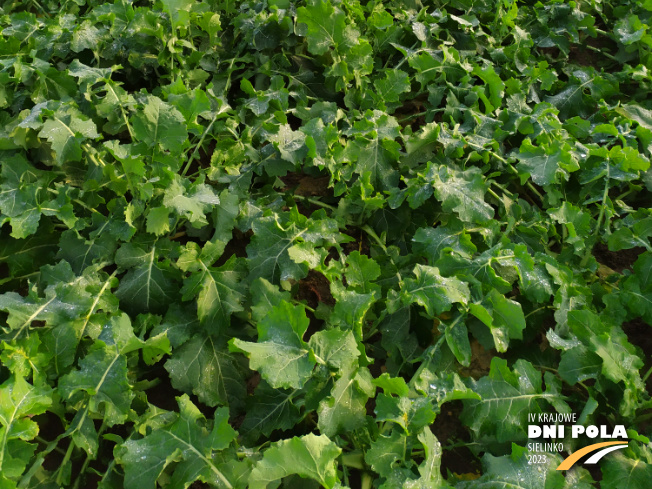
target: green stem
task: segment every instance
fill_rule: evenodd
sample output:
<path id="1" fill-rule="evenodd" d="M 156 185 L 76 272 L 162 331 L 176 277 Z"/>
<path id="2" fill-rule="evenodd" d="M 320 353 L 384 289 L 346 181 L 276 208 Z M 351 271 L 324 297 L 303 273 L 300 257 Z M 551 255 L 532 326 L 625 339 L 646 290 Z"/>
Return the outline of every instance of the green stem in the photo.
<path id="1" fill-rule="evenodd" d="M 519 172 L 515 169 L 511 163 L 510 163 L 504 158 L 499 155 L 493 151 L 488 151 L 491 155 L 506 165 L 507 168 L 515 175 L 520 177 Z M 531 191 L 539 198 L 540 202 L 544 202 L 544 198 L 540 193 L 533 185 L 530 181 L 526 182 L 526 187 Z"/>
<path id="2" fill-rule="evenodd" d="M 91 145 L 87 143 L 83 143 L 81 146 L 86 152 L 89 158 L 96 166 L 101 167 L 105 167 L 106 163 L 96 154 L 98 152 Z"/>
<path id="3" fill-rule="evenodd" d="M 409 58 L 406 56 L 397 64 L 394 67 L 394 69 L 399 69 Z M 412 51 L 418 46 L 420 42 L 416 41 L 408 50 Z M 388 65 L 392 58 L 392 56 L 389 56 L 385 63 L 385 64 L 383 68 L 387 68 Z M 417 52 L 421 51 L 422 50 L 418 50 Z"/>
<path id="4" fill-rule="evenodd" d="M 106 86 L 110 89 L 117 101 L 118 101 L 123 119 L 125 122 L 127 129 L 132 140 L 133 141 L 134 140 L 134 136 L 132 128 L 130 124 L 126 115 L 126 113 L 122 104 L 120 101 L 120 99 L 115 91 L 113 87 L 109 82 L 109 80 L 107 80 Z"/>
<path id="5" fill-rule="evenodd" d="M 344 466 L 358 469 L 363 470 L 365 467 L 363 455 L 362 451 L 357 450 L 357 451 L 348 452 L 341 455 L 341 462 Z"/>
<path id="6" fill-rule="evenodd" d="M 514 195 L 513 193 L 506 188 L 505 187 L 505 186 L 491 179 L 490 184 L 495 186 L 500 189 L 508 195 L 508 196 L 513 197 Z"/>
<path id="7" fill-rule="evenodd" d="M 35 5 L 39 11 L 40 10 L 46 17 L 50 18 L 51 17 L 50 15 L 37 0 L 31 0 L 31 3 Z"/>
<path id="8" fill-rule="evenodd" d="M 337 210 L 337 208 L 333 206 L 312 198 L 299 195 L 292 195 L 292 198 L 307 202 L 315 205 L 335 211 Z"/>
<path id="9" fill-rule="evenodd" d="M 388 252 L 386 246 L 371 227 L 369 225 L 365 225 L 360 228 L 362 230 L 376 241 L 377 244 L 381 247 L 384 252 Z"/>
<path id="10" fill-rule="evenodd" d="M 608 174 L 606 180 L 605 178 L 605 183 L 600 210 L 594 233 L 596 235 L 599 233 L 602 223 L 604 217 L 605 207 L 605 203 L 608 197 L 609 183 L 609 176 Z M 580 265 L 582 268 L 586 265 L 589 259 L 592 255 L 592 247 L 587 247 L 586 251 Z"/>
<path id="11" fill-rule="evenodd" d="M 646 382 L 652 373 L 652 367 L 649 367 L 651 368 L 647 371 L 642 380 L 644 381 L 642 382 Z"/>
<path id="12" fill-rule="evenodd" d="M 78 199 L 73 199 L 73 203 L 74 202 L 86 209 L 90 212 L 94 212 L 100 214 L 101 214 L 98 210 L 90 207 L 85 203 L 82 201 Z"/>
<path id="13" fill-rule="evenodd" d="M 91 461 L 91 458 L 90 458 L 87 453 L 83 464 L 79 472 L 78 476 L 77 476 L 73 485 L 73 489 L 78 489 L 80 485 L 82 477 Z"/>
<path id="14" fill-rule="evenodd" d="M 497 200 L 502 203 L 503 202 L 501 198 L 490 188 L 486 190 L 488 191 L 487 192 Z"/>
<path id="15" fill-rule="evenodd" d="M 432 114 L 444 111 L 447 108 L 441 108 L 439 109 L 429 110 L 410 115 L 396 121 L 400 124 L 407 121 L 412 119 L 415 118 L 429 114 Z"/>
<path id="16" fill-rule="evenodd" d="M 586 45 L 585 47 L 597 53 L 610 59 L 615 62 L 620 64 L 620 61 L 612 55 L 603 50 L 597 48 L 589 45 Z"/>
<path id="17" fill-rule="evenodd" d="M 540 307 L 532 311 L 526 315 L 525 314 L 525 319 L 539 311 L 546 309 L 555 309 L 551 306 L 542 306 L 544 307 Z"/>
<path id="18" fill-rule="evenodd" d="M 371 489 L 373 484 L 373 480 L 371 474 L 367 472 L 363 472 L 362 474 L 361 481 L 361 489 Z"/>
<path id="19" fill-rule="evenodd" d="M 57 471 L 56 483 L 60 486 L 64 484 L 63 475 L 63 469 L 69 464 L 70 460 L 75 444 L 72 438 L 69 443 L 68 448 L 61 463 L 60 467 Z"/>
<path id="20" fill-rule="evenodd" d="M 104 482 L 105 480 L 113 470 L 116 462 L 115 463 L 115 458 L 113 461 L 112 459 L 108 465 L 107 470 L 102 477 L 101 482 Z M 129 440 L 131 437 L 130 435 Z"/>
<path id="21" fill-rule="evenodd" d="M 53 450 L 58 452 L 64 456 L 66 452 L 57 445 L 57 440 L 50 442 L 39 436 L 38 435 L 35 439 L 35 440 L 42 444 L 46 445 L 46 449 L 43 451 L 48 451 L 48 453 Z M 50 449 L 50 444 L 53 444 L 51 448 Z"/>
<path id="22" fill-rule="evenodd" d="M 74 482 L 73 489 L 78 489 L 80 485 L 83 475 L 88 467 L 90 463 L 93 459 L 87 453 L 83 464 Z M 103 421 L 101 426 L 98 432 L 98 438 L 100 438 L 102 434 L 105 430 L 107 426 L 105 421 Z"/>
<path id="23" fill-rule="evenodd" d="M 183 170 L 181 175 L 185 176 L 190 167 L 192 162 L 196 156 L 204 141 L 206 137 L 212 128 L 217 119 L 221 112 L 218 111 L 202 135 L 200 139 L 193 152 L 189 158 Z"/>

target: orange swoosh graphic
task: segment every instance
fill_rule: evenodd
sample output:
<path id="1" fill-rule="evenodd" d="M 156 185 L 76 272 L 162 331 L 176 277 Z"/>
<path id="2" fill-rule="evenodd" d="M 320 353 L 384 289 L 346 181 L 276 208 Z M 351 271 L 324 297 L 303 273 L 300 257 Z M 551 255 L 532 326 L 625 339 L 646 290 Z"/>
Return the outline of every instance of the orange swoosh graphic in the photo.
<path id="1" fill-rule="evenodd" d="M 620 444 L 628 444 L 628 442 L 618 441 L 612 442 L 604 442 L 590 445 L 579 450 L 575 452 L 568 457 L 558 466 L 556 470 L 567 470 L 571 468 L 577 461 L 585 455 L 592 452 L 604 447 Z"/>

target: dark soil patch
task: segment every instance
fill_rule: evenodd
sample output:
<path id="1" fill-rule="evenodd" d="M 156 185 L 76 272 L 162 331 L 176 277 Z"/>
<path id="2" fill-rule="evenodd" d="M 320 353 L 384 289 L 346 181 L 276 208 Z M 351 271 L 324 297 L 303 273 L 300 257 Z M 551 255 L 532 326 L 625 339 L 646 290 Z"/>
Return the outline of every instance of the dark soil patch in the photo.
<path id="1" fill-rule="evenodd" d="M 314 270 L 310 270 L 307 277 L 299 281 L 299 286 L 296 299 L 300 301 L 306 301 L 307 305 L 314 309 L 321 303 L 332 306 L 336 303 L 330 291 L 330 283 L 324 275 Z"/>
<path id="2" fill-rule="evenodd" d="M 609 64 L 613 65 L 614 62 L 596 50 L 615 53 L 618 49 L 612 41 L 604 37 L 593 38 L 591 37 L 585 37 L 580 44 L 574 44 L 569 47 L 569 62 L 584 66 L 590 66 L 599 69 Z"/>
<path id="3" fill-rule="evenodd" d="M 441 444 L 443 449 L 441 468 L 442 475 L 446 478 L 449 472 L 461 475 L 464 474 L 481 474 L 481 466 L 480 462 L 473 454 L 467 446 L 456 446 L 459 445 L 464 445 L 471 442 L 470 436 L 467 430 L 462 424 L 459 418 L 462 411 L 463 405 L 461 401 L 453 401 L 445 404 L 440 412 L 431 426 L 431 430 L 435 435 Z"/>
<path id="4" fill-rule="evenodd" d="M 646 250 L 642 246 L 616 252 L 609 251 L 608 247 L 602 243 L 597 243 L 593 249 L 593 253 L 597 261 L 601 264 L 605 265 L 614 271 L 622 274 L 623 270 L 630 269 L 640 254 Z"/>
<path id="5" fill-rule="evenodd" d="M 393 115 L 398 121 L 399 124 L 404 128 L 409 125 L 413 131 L 417 131 L 426 124 L 425 112 L 429 105 L 426 92 L 415 98 L 405 101 L 404 105 L 396 109 Z"/>
<path id="6" fill-rule="evenodd" d="M 299 130 L 302 126 L 302 122 L 303 121 L 291 113 L 286 114 L 286 115 L 288 123 L 293 131 L 295 131 Z"/>
<path id="7" fill-rule="evenodd" d="M 8 265 L 7 262 L 0 262 L 0 277 L 4 278 L 12 276 L 11 275 L 10 270 Z"/>
<path id="8" fill-rule="evenodd" d="M 211 486 L 209 484 L 199 481 L 195 481 L 188 487 L 191 489 L 209 489 Z"/>
<path id="9" fill-rule="evenodd" d="M 552 61 L 556 61 L 559 57 L 561 53 L 560 49 L 557 47 L 537 47 L 537 50 L 544 56 L 548 58 L 548 59 Z"/>
<path id="10" fill-rule="evenodd" d="M 472 355 L 469 367 L 462 367 L 460 370 L 460 375 L 473 377 L 476 380 L 488 374 L 492 358 L 497 355 L 495 349 L 487 350 L 473 337 L 470 342 L 471 343 Z"/>
<path id="11" fill-rule="evenodd" d="M 630 342 L 641 349 L 643 352 L 643 359 L 645 363 L 641 371 L 641 377 L 652 367 L 652 326 L 643 321 L 640 317 L 629 322 L 623 323 L 622 328 L 627 335 Z M 648 392 L 652 392 L 652 376 L 646 380 L 646 387 Z"/>
<path id="12" fill-rule="evenodd" d="M 308 306 L 312 309 L 316 309 L 321 302 L 331 307 L 336 303 L 330 291 L 330 283 L 324 275 L 314 270 L 310 270 L 308 276 L 299 282 L 296 297 L 298 301 L 305 301 Z M 306 314 L 310 321 L 309 326 L 304 335 L 305 342 L 314 334 L 322 329 L 324 324 L 323 320 L 317 318 L 311 310 L 307 310 Z"/>
<path id="13" fill-rule="evenodd" d="M 198 171 L 203 168 L 209 168 L 212 156 L 216 146 L 216 142 L 212 139 L 206 149 L 200 147 L 191 163 L 189 168 L 186 172 L 187 175 L 192 175 Z M 189 158 L 193 156 L 194 150 L 189 154 Z M 184 162 L 182 168 L 188 163 Z"/>
<path id="14" fill-rule="evenodd" d="M 258 372 L 254 372 L 252 376 L 247 380 L 247 394 L 249 395 L 253 395 L 255 389 L 259 384 L 261 380 L 261 376 Z"/>
<path id="15" fill-rule="evenodd" d="M 280 190 L 292 192 L 295 195 L 308 197 L 313 196 L 333 196 L 332 190 L 329 186 L 330 182 L 330 176 L 325 176 L 315 177 L 300 173 L 289 173 L 285 176 L 280 178 L 286 186 Z"/>
<path id="16" fill-rule="evenodd" d="M 65 431 L 65 427 L 62 424 L 60 418 L 51 412 L 47 411 L 46 413 L 34 417 L 31 419 L 39 425 L 39 438 L 48 442 L 50 442 L 55 439 Z M 67 438 L 58 443 L 58 448 L 49 453 L 44 460 L 43 467 L 47 470 L 53 471 L 57 469 L 61 466 L 67 446 Z"/>
<path id="17" fill-rule="evenodd" d="M 646 209 L 652 207 L 652 193 L 650 192 L 643 191 L 635 194 L 632 199 L 628 199 L 628 203 L 633 209 L 637 210 L 642 208 Z"/>
<path id="18" fill-rule="evenodd" d="M 227 244 L 222 255 L 216 263 L 215 266 L 219 267 L 225 264 L 230 257 L 234 255 L 238 257 L 247 257 L 246 248 L 250 241 L 251 237 L 253 234 L 252 230 L 247 231 L 247 233 L 243 233 L 236 228 L 233 231 L 231 240 Z"/>
<path id="19" fill-rule="evenodd" d="M 342 249 L 346 255 L 347 255 L 354 251 L 357 251 L 362 254 L 369 256 L 370 251 L 369 240 L 367 236 L 360 228 L 356 228 L 348 226 L 345 233 L 346 234 L 354 239 L 354 241 L 342 244 Z"/>
<path id="20" fill-rule="evenodd" d="M 150 371 L 144 376 L 144 380 L 160 380 L 157 384 L 146 390 L 147 400 L 150 404 L 154 405 L 162 409 L 170 411 L 178 411 L 178 405 L 174 397 L 183 393 L 173 388 L 170 381 L 169 376 L 163 366 L 164 360 L 156 364 L 154 369 Z"/>

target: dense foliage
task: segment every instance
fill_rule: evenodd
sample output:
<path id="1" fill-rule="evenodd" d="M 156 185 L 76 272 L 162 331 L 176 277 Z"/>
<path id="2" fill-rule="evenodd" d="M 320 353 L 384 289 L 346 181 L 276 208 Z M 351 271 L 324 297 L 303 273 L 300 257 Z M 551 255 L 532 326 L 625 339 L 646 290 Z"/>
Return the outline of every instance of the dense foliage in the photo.
<path id="1" fill-rule="evenodd" d="M 649 170 L 652 147 L 652 0 L 448 0 L 234 1 L 224 0 L 2 0 L 0 18 L 0 488 L 184 488 L 194 482 L 222 488 L 310 487 L 586 489 L 590 487 L 648 489 L 652 474 L 650 396 L 652 300 L 652 174 Z M 527 414 L 576 412 L 583 424 L 626 425 L 631 444 L 595 466 L 555 472 L 563 454 L 548 453 L 544 465 L 527 465 Z M 588 442 L 567 439 L 567 453 Z"/>

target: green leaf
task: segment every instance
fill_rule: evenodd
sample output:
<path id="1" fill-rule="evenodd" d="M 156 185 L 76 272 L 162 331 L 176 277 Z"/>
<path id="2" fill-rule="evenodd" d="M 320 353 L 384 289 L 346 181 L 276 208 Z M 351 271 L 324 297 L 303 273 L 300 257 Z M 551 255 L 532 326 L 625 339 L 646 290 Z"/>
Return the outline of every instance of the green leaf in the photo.
<path id="1" fill-rule="evenodd" d="M 337 222 L 332 219 L 319 219 L 315 216 L 310 220 L 299 214 L 295 207 L 289 214 L 277 215 L 262 217 L 254 221 L 252 227 L 254 234 L 250 243 L 247 247 L 247 252 L 249 259 L 251 280 L 261 277 L 273 283 L 293 279 L 297 280 L 303 278 L 307 273 L 308 268 L 303 260 L 295 261 L 287 251 L 296 244 L 302 244 L 303 251 L 311 251 L 329 244 L 345 240 L 339 233 Z"/>
<path id="2" fill-rule="evenodd" d="M 56 112 L 45 121 L 38 136 L 42 138 L 46 138 L 51 144 L 53 149 L 56 153 L 57 161 L 59 165 L 72 161 L 79 161 L 82 156 L 82 143 L 88 139 L 95 139 L 99 137 L 94 122 L 81 113 L 73 104 L 62 104 L 56 111 Z"/>
<path id="3" fill-rule="evenodd" d="M 326 436 L 310 434 L 300 437 L 296 437 L 274 443 L 272 447 L 266 450 L 262 460 L 256 463 L 248 479 L 250 489 L 265 489 L 272 482 L 292 474 L 296 474 L 302 477 L 315 480 L 327 489 L 333 489 L 337 481 L 336 460 L 342 450 Z"/>
<path id="4" fill-rule="evenodd" d="M 425 427 L 417 436 L 424 449 L 425 455 L 425 459 L 418 468 L 419 473 L 421 477 L 417 480 L 408 482 L 404 487 L 407 489 L 419 489 L 442 488 L 448 487 L 443 478 L 440 470 L 442 455 L 442 449 L 441 445 L 437 439 L 432 433 L 429 427 Z"/>
<path id="5" fill-rule="evenodd" d="M 429 426 L 434 421 L 436 414 L 432 404 L 430 400 L 423 397 L 410 398 L 405 396 L 397 397 L 393 397 L 383 393 L 376 396 L 376 404 L 375 411 L 377 421 L 391 421 L 401 427 L 405 433 L 414 433 L 420 430 L 425 426 Z"/>
<path id="6" fill-rule="evenodd" d="M 198 116 L 205 117 L 211 112 L 211 102 L 205 91 L 197 88 L 181 94 L 172 94 L 168 95 L 167 100 L 179 110 L 183 115 L 188 126 L 189 132 L 201 133 L 204 127 L 198 123 Z M 220 15 L 213 14 L 218 20 Z"/>
<path id="7" fill-rule="evenodd" d="M 560 375 L 562 379 L 572 385 L 585 380 L 598 377 L 602 366 L 602 360 L 596 353 L 584 346 L 580 345 L 564 352 L 562 354 L 558 369 Z"/>
<path id="8" fill-rule="evenodd" d="M 174 487 L 186 487 L 196 480 L 202 480 L 223 487 L 233 487 L 233 484 L 217 466 L 221 465 L 212 459 L 214 452 L 226 449 L 235 438 L 237 433 L 228 425 L 228 409 L 220 408 L 216 410 L 213 421 L 209 423 L 187 396 L 187 394 L 176 398 L 179 405 L 179 413 L 171 424 L 154 429 L 142 439 L 126 441 L 116 449 L 116 459 L 124 468 L 125 473 L 124 488 L 154 489 L 157 481 L 166 467 L 175 461 L 170 483 Z"/>
<path id="9" fill-rule="evenodd" d="M 470 312 L 488 326 L 492 334 L 497 352 L 503 352 L 507 351 L 510 339 L 523 339 L 523 331 L 526 326 L 525 318 L 520 304 L 512 300 L 506 298 L 495 289 L 492 289 L 486 297 L 487 302 L 484 304 L 470 304 Z"/>
<path id="10" fill-rule="evenodd" d="M 492 220 L 495 210 L 484 201 L 484 194 L 486 190 L 486 184 L 479 170 L 474 167 L 461 171 L 445 165 L 431 165 L 426 176 L 433 184 L 435 197 L 442 203 L 443 210 L 455 212 L 463 222 L 482 223 Z"/>
<path id="11" fill-rule="evenodd" d="M 182 115 L 177 109 L 153 95 L 148 95 L 143 110 L 133 115 L 130 121 L 132 125 L 135 137 L 140 141 L 144 142 L 150 147 L 157 148 L 177 154 L 183 149 L 183 145 L 187 138 L 187 131 L 184 119 Z"/>
<path id="12" fill-rule="evenodd" d="M 467 387 L 457 373 L 436 373 L 431 366 L 425 364 L 412 381 L 415 389 L 427 397 L 431 398 L 440 406 L 444 403 L 449 401 L 465 399 L 471 399 L 480 400 L 480 396 L 471 389 Z"/>
<path id="13" fill-rule="evenodd" d="M 335 7 L 329 2 L 320 0 L 311 3 L 306 7 L 299 7 L 297 10 L 297 30 L 298 34 L 307 37 L 308 49 L 311 53 L 319 55 L 324 53 L 330 48 L 355 44 L 355 40 L 351 36 L 353 33 L 346 28 L 346 15 L 339 8 Z"/>
<path id="14" fill-rule="evenodd" d="M 319 331 L 310 337 L 309 344 L 317 359 L 338 370 L 347 369 L 357 362 L 359 354 L 358 345 L 352 332 L 350 331 L 344 331 L 338 328 L 334 328 L 329 330 Z"/>
<path id="15" fill-rule="evenodd" d="M 349 291 L 340 286 L 336 283 L 332 288 L 333 296 L 337 301 L 330 317 L 330 324 L 353 330 L 354 337 L 359 341 L 362 339 L 363 333 L 364 321 L 367 314 L 377 299 L 377 295 L 376 291 L 366 294 L 361 294 L 353 291 Z"/>
<path id="16" fill-rule="evenodd" d="M 219 198 L 211 187 L 205 184 L 199 183 L 192 184 L 188 189 L 184 184 L 187 183 L 180 176 L 175 176 L 173 182 L 169 185 L 164 194 L 163 205 L 178 215 L 185 217 L 192 223 L 199 225 L 197 226 L 208 224 L 204 214 L 209 213 L 215 205 L 220 203 Z"/>
<path id="17" fill-rule="evenodd" d="M 482 400 L 465 400 L 461 419 L 475 434 L 478 440 L 492 439 L 501 443 L 522 442 L 527 439 L 527 413 L 547 412 L 549 404 L 565 406 L 563 397 L 552 390 L 550 385 L 546 384 L 548 390 L 542 391 L 542 375 L 528 362 L 522 359 L 516 361 L 513 371 L 509 369 L 505 360 L 495 357 L 491 359 L 490 374 L 473 383 L 472 388 L 480 396 Z M 496 419 L 503 420 L 498 424 L 494 423 Z"/>
<path id="18" fill-rule="evenodd" d="M 633 489 L 641 489 L 646 488 L 652 474 L 652 466 L 644 460 L 626 457 L 622 452 L 617 452 L 601 461 L 601 467 L 603 478 L 601 484 L 606 486 L 610 484 Z"/>
<path id="19" fill-rule="evenodd" d="M 169 374 L 173 387 L 183 392 L 197 395 L 200 401 L 208 406 L 229 405 L 235 408 L 239 407 L 242 403 L 246 393 L 246 388 L 243 373 L 237 360 L 227 349 L 226 340 L 206 334 L 194 333 L 191 339 L 175 350 L 165 364 L 165 368 Z"/>
<path id="20" fill-rule="evenodd" d="M 309 325 L 309 321 L 302 306 L 294 306 L 284 301 L 272 309 L 267 316 L 257 323 L 258 339 L 257 343 L 248 342 L 235 338 L 229 342 L 233 350 L 246 353 L 250 360 L 251 368 L 260 371 L 262 377 L 274 388 L 301 388 L 310 376 L 313 368 L 316 363 L 310 350 L 302 338 Z"/>
<path id="21" fill-rule="evenodd" d="M 532 256 L 528 253 L 526 246 L 522 244 L 519 244 L 514 247 L 514 252 L 515 256 L 514 260 L 519 276 L 519 282 L 521 290 L 528 299 L 536 303 L 541 303 L 546 301 L 553 295 L 553 291 L 551 279 L 545 268 L 539 261 L 535 261 Z"/>
<path id="22" fill-rule="evenodd" d="M 458 222 L 454 225 L 443 226 L 439 226 L 435 228 L 421 228 L 416 231 L 412 240 L 414 244 L 413 247 L 414 252 L 426 257 L 430 265 L 434 265 L 439 260 L 441 251 L 449 249 L 466 258 L 471 258 L 477 250 L 476 246 L 472 243 L 470 235 L 466 233 L 462 224 Z"/>
<path id="23" fill-rule="evenodd" d="M 87 20 L 81 23 L 75 30 L 72 37 L 71 47 L 74 52 L 78 53 L 86 49 L 94 50 L 102 40 L 104 32 L 94 26 L 91 22 Z"/>
<path id="24" fill-rule="evenodd" d="M 380 435 L 377 440 L 373 441 L 369 449 L 365 453 L 364 457 L 366 462 L 374 471 L 382 476 L 387 476 L 393 471 L 395 462 L 402 460 L 405 457 L 406 435 L 402 433 L 398 429 L 394 429 L 390 435 Z"/>
<path id="25" fill-rule="evenodd" d="M 253 304 L 251 308 L 253 317 L 255 321 L 259 321 L 265 317 L 270 312 L 272 308 L 284 301 L 290 301 L 291 297 L 291 293 L 284 291 L 280 291 L 279 288 L 273 285 L 264 278 L 260 278 L 253 281 L 250 288 L 250 292 Z"/>
<path id="26" fill-rule="evenodd" d="M 652 111 L 634 103 L 629 103 L 616 108 L 615 111 L 621 115 L 640 124 L 644 128 L 652 130 Z"/>
<path id="27" fill-rule="evenodd" d="M 611 234 L 608 238 L 609 251 L 619 251 L 624 249 L 628 249 L 640 246 L 646 247 L 650 250 L 649 238 L 652 237 L 652 217 L 647 217 L 635 221 L 631 226 L 622 226 Z"/>
<path id="28" fill-rule="evenodd" d="M 593 226 L 591 217 L 588 212 L 582 210 L 572 204 L 564 202 L 561 207 L 548 210 L 549 215 L 557 222 L 565 225 L 568 232 L 564 242 L 572 245 L 577 254 L 585 249 L 587 242 L 590 242 L 590 237 Z"/>
<path id="29" fill-rule="evenodd" d="M 504 96 L 505 85 L 492 66 L 488 66 L 482 69 L 478 67 L 474 67 L 473 74 L 482 79 L 488 87 L 490 95 L 489 99 L 491 103 L 491 107 L 487 107 L 486 113 L 492 112 L 501 107 Z"/>
<path id="30" fill-rule="evenodd" d="M 120 300 L 122 305 L 127 311 L 140 312 L 164 312 L 170 303 L 174 301 L 178 293 L 178 289 L 172 278 L 172 274 L 165 263 L 159 263 L 159 252 L 155 243 L 147 253 L 142 247 L 127 242 L 116 253 L 115 261 L 118 266 L 128 269 L 127 274 L 123 277 L 115 294 Z"/>
<path id="31" fill-rule="evenodd" d="M 520 151 L 516 156 L 519 160 L 517 167 L 531 176 L 533 182 L 541 186 L 560 182 L 559 176 L 567 180 L 568 171 L 573 171 L 580 168 L 573 160 L 572 156 L 565 147 L 563 147 L 556 143 L 546 147 L 537 147 L 533 145 L 530 140 L 526 138 L 520 146 Z"/>
<path id="32" fill-rule="evenodd" d="M 150 209 L 147 215 L 147 219 L 146 228 L 147 232 L 160 236 L 170 232 L 170 212 L 166 207 L 160 206 Z"/>
<path id="33" fill-rule="evenodd" d="M 248 404 L 245 417 L 239 430 L 247 440 L 256 441 L 263 435 L 267 437 L 275 430 L 290 430 L 301 418 L 299 407 L 293 402 L 296 395 L 296 391 L 287 392 L 270 387 L 265 381 L 261 381 L 256 389 L 253 397 Z"/>
<path id="34" fill-rule="evenodd" d="M 0 212 L 9 218 L 12 228 L 11 236 L 18 239 L 33 235 L 37 231 L 41 215 L 38 199 L 41 194 L 41 188 L 48 186 L 49 182 L 44 173 L 34 168 L 21 154 L 6 158 L 0 170 Z"/>
<path id="35" fill-rule="evenodd" d="M 79 363 L 79 368 L 61 377 L 58 384 L 59 391 L 64 399 L 70 399 L 77 391 L 85 391 L 89 398 L 88 405 L 92 412 L 97 413 L 104 412 L 104 418 L 108 425 L 111 426 L 122 423 L 127 419 L 134 393 L 127 377 L 127 358 L 120 351 L 116 345 L 106 345 L 101 341 L 97 341 L 86 356 Z"/>
<path id="36" fill-rule="evenodd" d="M 376 190 L 388 190 L 398 185 L 398 175 L 393 166 L 399 157 L 399 145 L 394 140 L 399 136 L 398 125 L 395 119 L 380 111 L 375 110 L 366 112 L 363 119 L 355 123 L 351 132 L 354 137 L 347 144 L 344 155 L 348 160 L 355 163 L 355 172 L 362 176 L 369 172 L 371 182 Z"/>
<path id="37" fill-rule="evenodd" d="M 641 388 L 641 381 L 639 370 L 644 365 L 634 347 L 629 341 L 627 336 L 619 326 L 611 326 L 607 321 L 603 322 L 598 315 L 589 310 L 580 310 L 568 312 L 568 326 L 571 332 L 576 335 L 579 340 L 602 359 L 602 372 L 606 377 L 614 382 L 625 382 L 637 390 Z"/>
<path id="38" fill-rule="evenodd" d="M 611 95 L 618 92 L 618 85 L 613 79 L 608 76 L 598 72 L 592 67 L 578 68 L 569 73 L 569 81 L 560 92 L 554 95 L 545 97 L 545 100 L 555 106 L 559 109 L 560 118 L 567 119 L 572 115 L 576 115 L 586 117 L 593 108 L 595 101 L 602 99 L 606 99 Z"/>
<path id="39" fill-rule="evenodd" d="M 278 132 L 268 134 L 267 140 L 273 143 L 274 147 L 279 151 L 281 158 L 294 164 L 300 163 L 305 155 L 305 146 L 304 144 L 306 137 L 304 133 L 300 131 L 293 131 L 289 124 L 283 124 L 278 127 Z"/>
<path id="40" fill-rule="evenodd" d="M 22 473 L 35 447 L 26 442 L 35 438 L 39 432 L 39 428 L 36 422 L 30 419 L 32 416 L 43 413 L 52 405 L 51 390 L 46 386 L 33 386 L 19 376 L 12 376 L 0 385 L 0 469 L 7 478 L 18 478 Z"/>
<path id="41" fill-rule="evenodd" d="M 45 230 L 24 239 L 2 239 L 0 242 L 0 262 L 8 264 L 11 277 L 20 277 L 37 271 L 39 267 L 54 260 L 54 253 L 57 248 L 58 233 L 50 233 Z"/>
<path id="42" fill-rule="evenodd" d="M 370 292 L 373 288 L 372 282 L 376 280 L 381 274 L 380 266 L 372 259 L 366 256 L 361 254 L 357 251 L 354 251 L 348 255 L 346 263 L 347 267 L 345 273 L 346 280 L 348 285 L 355 288 L 359 292 L 363 293 Z"/>
<path id="43" fill-rule="evenodd" d="M 52 325 L 74 319 L 83 311 L 87 311 L 92 299 L 86 294 L 75 295 L 78 291 L 75 280 L 72 284 L 62 284 L 48 286 L 45 290 L 45 297 L 41 298 L 33 294 L 23 297 L 13 291 L 0 295 L 0 310 L 9 313 L 5 323 L 10 329 L 11 339 L 19 338 L 24 333 L 29 332 L 29 328 L 34 327 L 33 322 L 38 321 L 43 321 L 47 324 Z"/>
<path id="44" fill-rule="evenodd" d="M 385 77 L 374 82 L 374 84 L 378 92 L 380 99 L 386 102 L 398 102 L 401 94 L 410 91 L 410 86 L 408 74 L 398 69 L 392 69 L 385 72 Z"/>
<path id="45" fill-rule="evenodd" d="M 320 431 L 330 437 L 340 433 L 355 430 L 363 425 L 366 412 L 365 406 L 367 401 L 375 392 L 375 386 L 371 383 L 372 379 L 368 369 L 363 367 L 358 369 L 352 369 L 344 373 L 335 383 L 329 396 L 320 402 L 318 412 L 319 417 L 318 424 Z"/>
<path id="46" fill-rule="evenodd" d="M 468 336 L 468 331 L 466 325 L 461 321 L 466 315 L 458 313 L 450 322 L 442 320 L 439 328 L 444 334 L 447 344 L 459 362 L 464 366 L 468 367 L 471 361 L 472 351 Z"/>
<path id="47" fill-rule="evenodd" d="M 625 45 L 629 45 L 641 40 L 645 34 L 647 29 L 647 25 L 641 22 L 637 15 L 630 15 L 625 18 L 620 19 L 616 24 L 614 31 L 615 35 L 620 42 Z"/>
<path id="48" fill-rule="evenodd" d="M 496 457 L 488 453 L 482 457 L 483 473 L 481 478 L 471 481 L 458 483 L 457 488 L 464 489 L 470 488 L 487 489 L 505 489 L 518 487 L 524 489 L 561 489 L 565 487 L 565 482 L 563 474 L 555 470 L 561 461 L 560 456 L 547 453 L 545 457 L 546 462 L 534 468 L 528 464 L 528 457 L 523 453 L 519 454 L 514 448 L 511 456 L 505 455 L 500 457 Z"/>
<path id="49" fill-rule="evenodd" d="M 2 354 L 0 354 L 0 360 L 5 367 L 14 375 L 26 378 L 33 374 L 35 379 L 39 379 L 40 370 L 46 368 L 52 359 L 51 355 L 39 351 L 41 343 L 38 335 L 32 335 L 14 341 L 10 344 L 3 342 L 0 345 L 2 349 Z"/>
<path id="50" fill-rule="evenodd" d="M 59 243 L 60 248 L 57 257 L 68 262 L 76 273 L 81 274 L 85 268 L 101 260 L 112 259 L 116 249 L 116 239 L 108 231 L 104 224 L 97 232 L 93 238 L 87 239 L 73 230 L 69 230 L 62 233 Z"/>
<path id="51" fill-rule="evenodd" d="M 231 314 L 243 310 L 242 303 L 244 299 L 244 289 L 242 283 L 244 268 L 243 263 L 233 255 L 222 267 L 211 267 L 212 258 L 210 251 L 205 251 L 211 246 L 209 242 L 199 256 L 193 256 L 194 262 L 186 263 L 182 267 L 193 272 L 184 282 L 184 286 L 181 290 L 183 300 L 188 300 L 197 297 L 197 311 L 200 322 L 214 326 L 217 331 L 224 331 L 229 327 Z M 182 259 L 189 260 L 187 252 Z"/>
<path id="52" fill-rule="evenodd" d="M 181 26 L 188 26 L 190 18 L 189 12 L 194 3 L 192 0 L 161 0 L 164 11 L 169 14 L 173 30 Z"/>
<path id="53" fill-rule="evenodd" d="M 447 278 L 440 275 L 438 268 L 417 264 L 414 269 L 415 279 L 409 278 L 405 280 L 405 285 L 402 292 L 403 304 L 417 303 L 425 308 L 427 313 L 430 317 L 434 317 L 444 312 L 449 311 L 454 303 L 467 304 L 470 297 L 470 292 L 467 284 L 453 277 Z"/>

